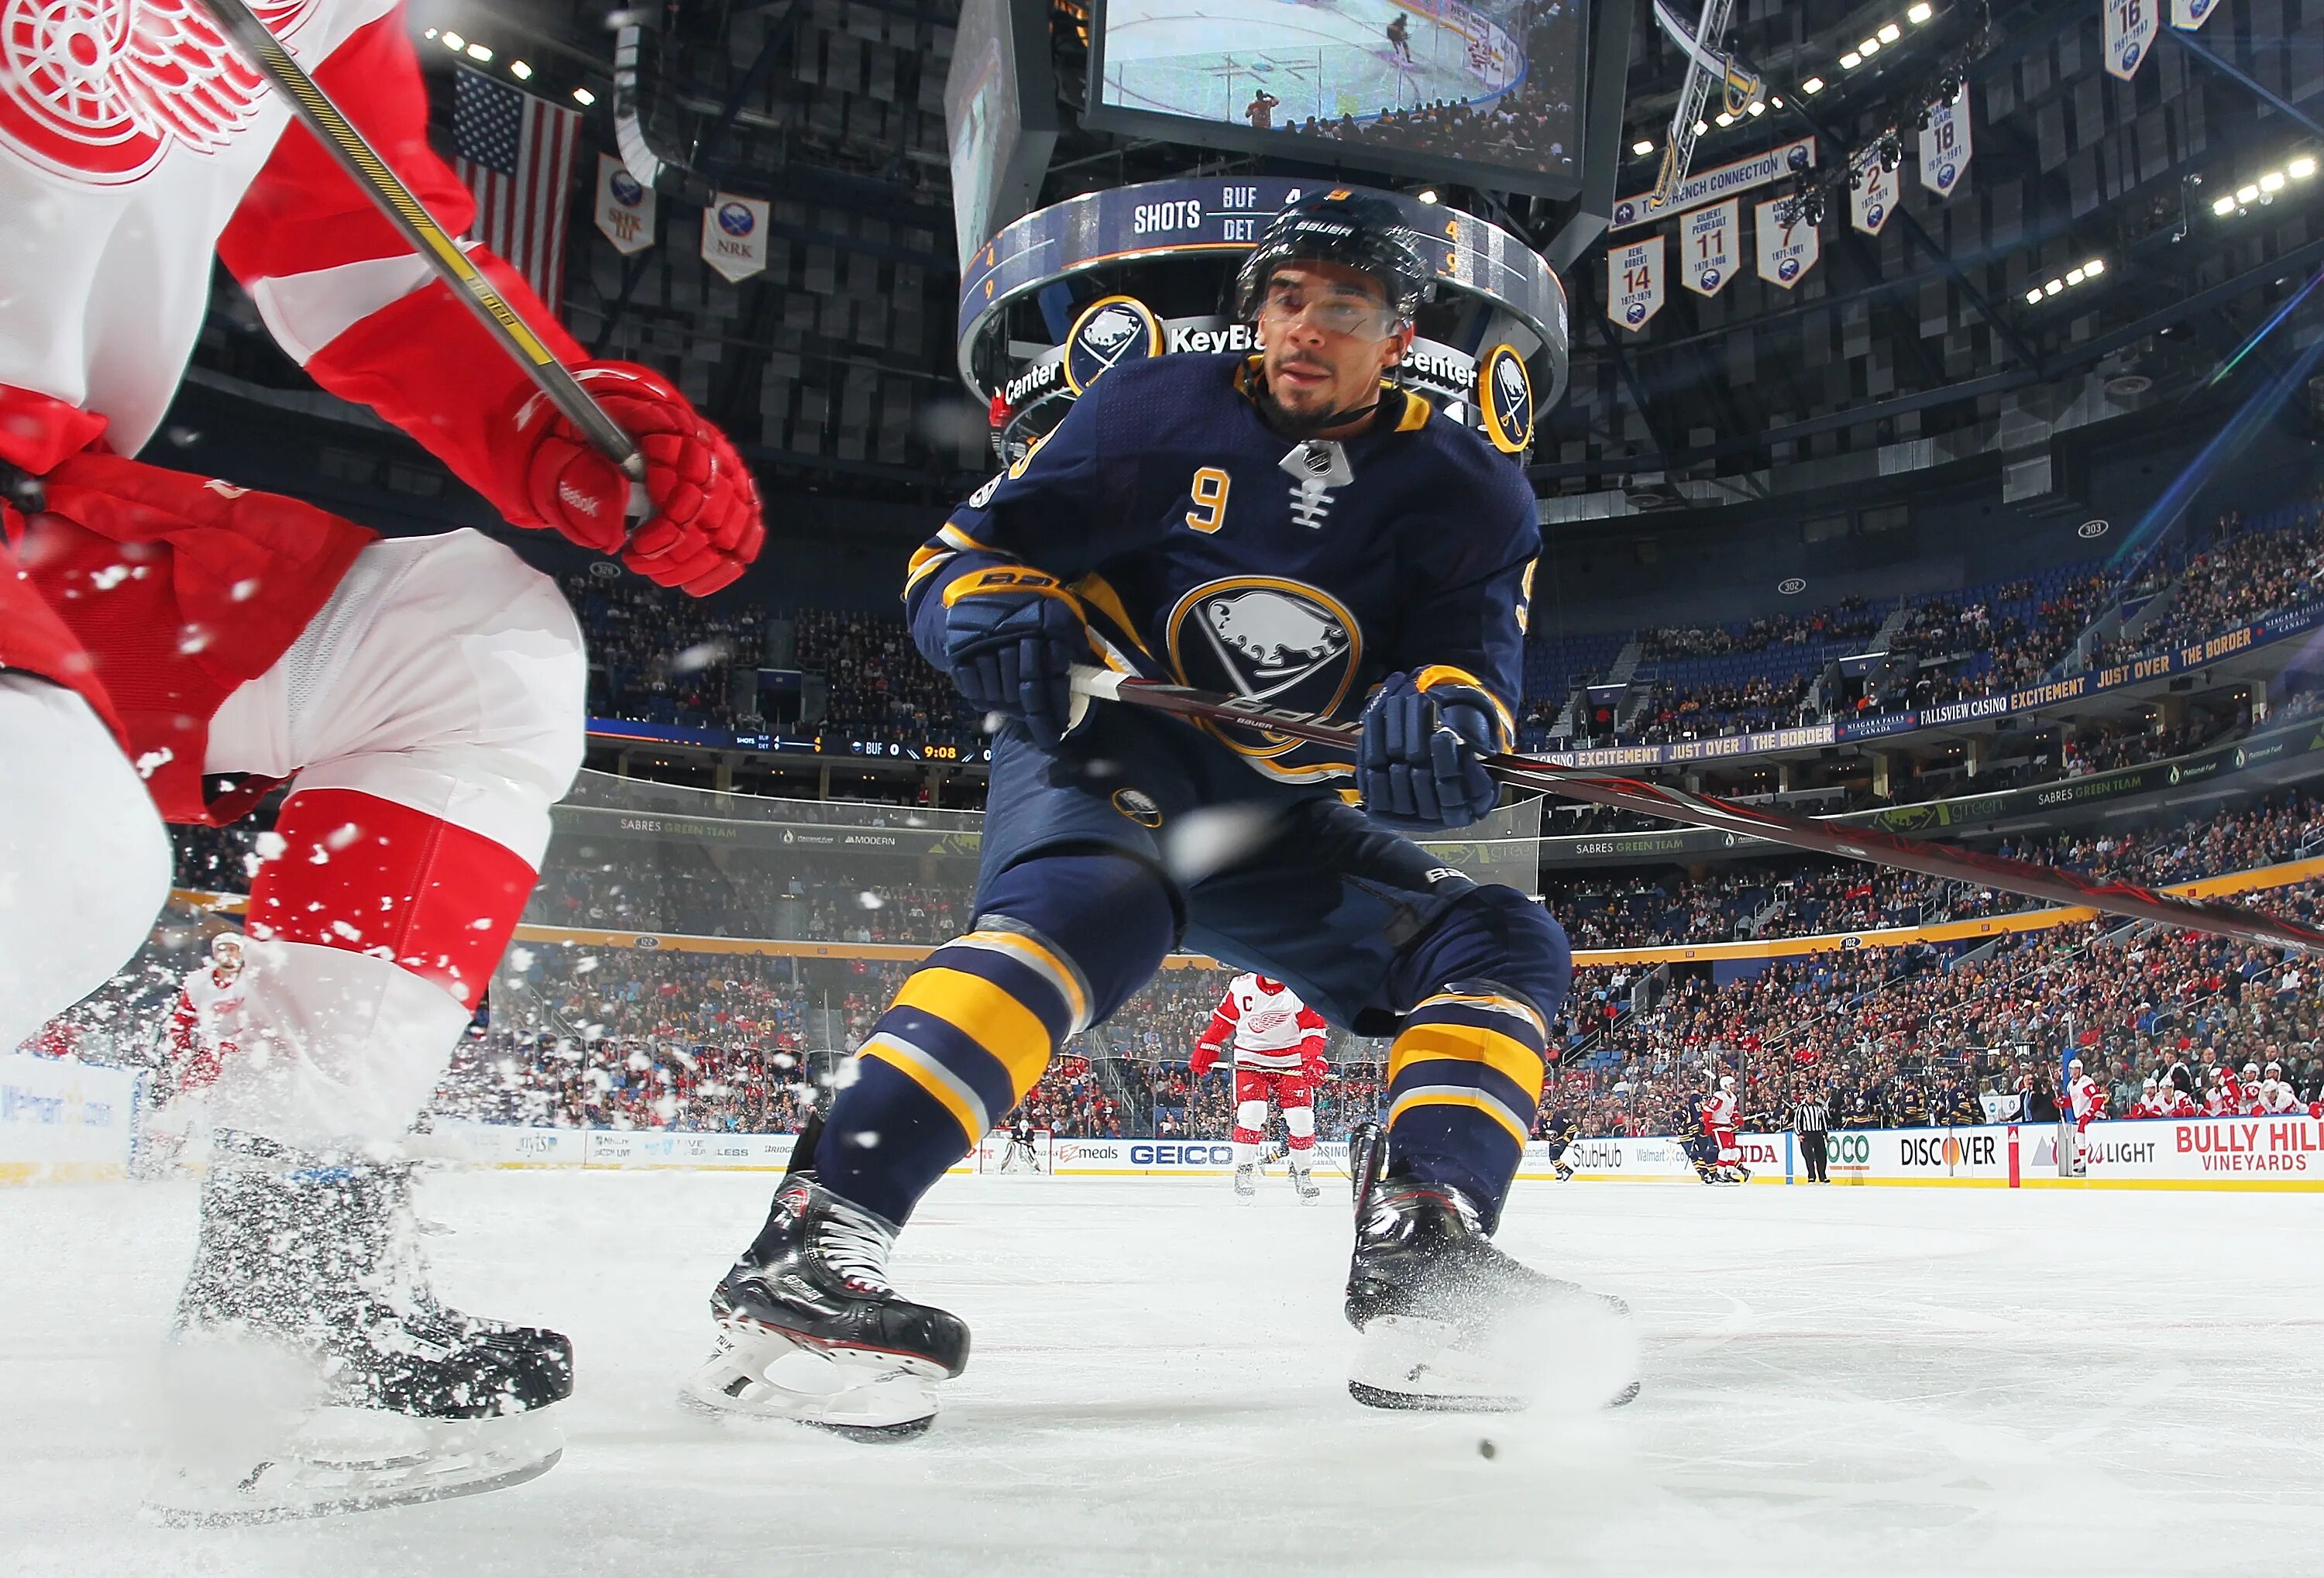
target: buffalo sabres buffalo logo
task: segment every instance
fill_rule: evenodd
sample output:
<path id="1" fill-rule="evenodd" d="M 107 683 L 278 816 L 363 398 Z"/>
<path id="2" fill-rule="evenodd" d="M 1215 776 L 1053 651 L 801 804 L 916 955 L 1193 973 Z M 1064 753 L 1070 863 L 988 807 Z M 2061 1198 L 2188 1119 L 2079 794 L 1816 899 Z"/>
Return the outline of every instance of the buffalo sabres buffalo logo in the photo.
<path id="1" fill-rule="evenodd" d="M 1265 577 L 1240 577 L 1208 583 L 1185 595 L 1174 608 L 1167 626 L 1170 661 L 1185 684 L 1307 712 L 1331 715 L 1347 698 L 1354 684 L 1361 652 L 1360 630 L 1350 612 L 1327 594 L 1300 583 Z M 1224 729 L 1219 736 L 1246 754 L 1273 756 L 1293 749 L 1298 742 L 1271 736 L 1255 737 L 1249 731 Z"/>
<path id="2" fill-rule="evenodd" d="M 1479 365 L 1477 400 L 1488 438 L 1503 454 L 1524 454 L 1533 443 L 1535 419 L 1534 394 L 1524 361 L 1514 346 L 1503 344 L 1491 347 Z"/>
<path id="3" fill-rule="evenodd" d="M 1146 305 L 1133 297 L 1117 295 L 1098 300 L 1083 311 L 1066 337 L 1064 358 L 1065 381 L 1072 392 L 1078 395 L 1100 376 L 1119 364 L 1159 355 L 1163 338 L 1158 320 Z"/>
<path id="4" fill-rule="evenodd" d="M 1153 797 L 1136 788 L 1124 788 L 1114 792 L 1110 799 L 1118 812 L 1148 829 L 1158 828 L 1166 817 L 1160 805 Z"/>

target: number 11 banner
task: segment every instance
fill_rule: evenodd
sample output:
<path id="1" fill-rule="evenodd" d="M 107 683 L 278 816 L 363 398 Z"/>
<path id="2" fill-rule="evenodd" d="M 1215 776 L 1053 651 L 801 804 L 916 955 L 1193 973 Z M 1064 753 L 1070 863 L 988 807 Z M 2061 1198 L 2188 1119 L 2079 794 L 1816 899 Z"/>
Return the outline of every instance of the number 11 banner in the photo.
<path id="1" fill-rule="evenodd" d="M 1718 295 L 1738 272 L 1739 254 L 1739 198 L 1686 213 L 1679 221 L 1683 283 L 1690 290 L 1707 297 Z"/>
<path id="2" fill-rule="evenodd" d="M 1630 332 L 1641 332 L 1664 304 L 1664 236 L 1658 233 L 1637 242 L 1611 246 L 1609 250 L 1608 318 Z"/>

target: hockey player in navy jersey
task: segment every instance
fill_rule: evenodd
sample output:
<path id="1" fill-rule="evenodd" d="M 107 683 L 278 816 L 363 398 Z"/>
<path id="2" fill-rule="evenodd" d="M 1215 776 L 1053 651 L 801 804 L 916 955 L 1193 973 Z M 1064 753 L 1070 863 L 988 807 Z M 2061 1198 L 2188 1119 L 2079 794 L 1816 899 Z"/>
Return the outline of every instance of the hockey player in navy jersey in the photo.
<path id="1" fill-rule="evenodd" d="M 1051 434 L 964 503 L 909 565 L 905 595 L 917 643 L 973 705 L 999 717 L 972 929 L 926 959 L 862 1045 L 826 1114 L 804 1135 L 763 1229 L 713 1293 L 720 1347 L 687 1389 L 702 1404 L 881 1434 L 917 1432 L 935 1412 L 934 1381 L 962 1371 L 970 1337 L 957 1316 L 897 1294 L 884 1269 L 894 1237 L 925 1192 L 1037 1083 L 1062 1040 L 1111 1016 L 1179 946 L 1275 978 L 1355 1034 L 1391 1037 L 1386 1163 L 1360 1200 L 1345 1313 L 1363 1333 L 1351 1392 L 1376 1407 L 1522 1407 L 1522 1388 L 1480 1356 L 1497 1316 L 1582 1294 L 1507 1257 L 1489 1242 L 1534 1117 L 1571 967 L 1567 938 L 1544 909 L 1511 888 L 1476 884 L 1400 835 L 1445 833 L 1487 815 L 1499 795 L 1478 755 L 1509 744 L 1537 531 L 1533 495 L 1516 466 L 1392 381 L 1430 281 L 1414 241 L 1386 201 L 1333 190 L 1294 203 L 1272 223 L 1239 275 L 1240 309 L 1259 326 L 1259 355 L 1176 355 L 1120 365 L 1093 384 Z M 1090 663 L 1363 721 L 1358 756 L 1083 699 L 1069 686 L 1069 668 Z M 802 1348 L 834 1361 L 821 1390 L 770 1381 L 768 1366 Z M 1177 831 L 1206 821 L 1243 830 L 1224 863 Z"/>

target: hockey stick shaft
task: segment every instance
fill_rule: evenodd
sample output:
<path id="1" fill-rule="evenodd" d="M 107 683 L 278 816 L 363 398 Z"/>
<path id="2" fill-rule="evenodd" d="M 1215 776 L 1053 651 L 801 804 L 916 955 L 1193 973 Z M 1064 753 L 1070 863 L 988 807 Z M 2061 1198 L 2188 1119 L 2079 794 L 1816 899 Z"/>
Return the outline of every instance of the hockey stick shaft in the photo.
<path id="1" fill-rule="evenodd" d="M 426 262 L 524 370 L 530 378 L 600 454 L 618 466 L 635 484 L 644 484 L 645 460 L 630 436 L 604 410 L 459 246 L 243 0 L 200 0 L 202 7 L 244 57 L 284 96 L 296 115 Z"/>
<path id="2" fill-rule="evenodd" d="M 2093 882 L 2070 872 L 1866 828 L 1847 827 L 1631 780 L 1491 752 L 1480 759 L 1492 776 L 1505 784 L 1943 880 L 1980 885 L 2059 905 L 2083 908 L 2265 946 L 2324 954 L 2324 932 L 2257 911 L 2173 898 L 2130 884 Z M 1217 724 L 1338 746 L 1352 752 L 1359 747 L 1362 728 L 1252 701 L 1093 669 L 1076 668 L 1072 681 L 1078 693 Z"/>

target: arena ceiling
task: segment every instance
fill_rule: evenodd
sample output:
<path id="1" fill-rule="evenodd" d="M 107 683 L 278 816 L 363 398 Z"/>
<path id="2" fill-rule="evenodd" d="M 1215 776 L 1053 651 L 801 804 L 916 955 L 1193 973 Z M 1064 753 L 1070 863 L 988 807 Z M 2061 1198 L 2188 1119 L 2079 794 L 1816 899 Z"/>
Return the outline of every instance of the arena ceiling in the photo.
<path id="1" fill-rule="evenodd" d="M 2213 203 L 2324 152 L 2323 12 L 2299 0 L 2223 0 L 2202 32 L 2163 34 L 2130 83 L 2102 70 L 2100 7 L 2090 0 L 1932 0 L 1922 23 L 1911 0 L 1737 0 L 1729 43 L 1766 77 L 1767 110 L 1706 131 L 1693 161 L 1698 171 L 1812 134 L 1827 168 L 1895 127 L 1906 147 L 1897 212 L 1877 237 L 1850 228 L 1844 188 L 1831 194 L 1818 266 L 1790 291 L 1748 276 L 1712 298 L 1675 290 L 1643 333 L 1609 323 L 1602 241 L 1568 270 L 1575 328 L 1571 393 L 1545 420 L 1532 466 L 1539 491 L 1706 503 L 2024 448 L 2081 420 L 2182 401 L 2224 402 L 2255 382 L 2285 375 L 2315 330 L 2298 298 L 2324 262 L 2323 179 L 2293 180 L 2219 214 Z M 665 45 L 648 66 L 656 125 L 714 182 L 773 202 L 768 271 L 736 286 L 706 272 L 693 245 L 698 211 L 666 198 L 661 245 L 623 255 L 576 217 L 567 311 L 592 351 L 664 364 L 777 481 L 838 494 L 935 503 L 987 469 L 984 415 L 965 401 L 951 369 L 955 271 L 942 96 L 958 0 L 687 0 L 659 8 Z M 556 0 L 413 0 L 413 23 L 493 41 L 497 69 L 521 52 L 536 93 L 589 96 L 587 143 L 610 152 L 611 39 L 604 4 Z M 1633 28 L 1618 192 L 1651 186 L 1685 62 L 1640 4 Z M 1235 157 L 1069 129 L 1059 143 L 1043 198 L 1190 170 L 1235 169 Z M 1912 179 L 1917 101 L 1957 65 L 1976 104 L 1974 161 L 1952 196 L 1940 200 Z M 213 372 L 261 382 L 290 377 L 254 345 L 248 314 L 225 310 L 202 357 Z M 1545 245 L 1570 215 L 1548 204 L 1453 189 L 1445 196 L 1512 220 Z M 1065 94 L 1075 96 L 1070 5 L 1057 0 Z M 1849 69 L 1840 58 L 1886 26 L 1897 39 Z M 2044 287 L 2096 258 L 2103 270 L 2051 295 Z"/>

